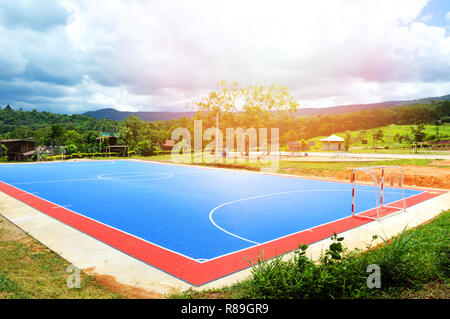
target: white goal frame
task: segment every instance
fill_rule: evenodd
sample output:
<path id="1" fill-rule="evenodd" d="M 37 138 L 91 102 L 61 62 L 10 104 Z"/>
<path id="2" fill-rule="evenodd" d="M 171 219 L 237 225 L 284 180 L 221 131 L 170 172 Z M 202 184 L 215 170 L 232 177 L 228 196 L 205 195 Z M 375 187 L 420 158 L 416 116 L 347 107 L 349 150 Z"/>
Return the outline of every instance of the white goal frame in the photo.
<path id="1" fill-rule="evenodd" d="M 384 205 L 384 194 L 385 172 L 386 169 L 394 169 L 398 171 L 399 177 L 399 188 L 401 189 L 403 206 L 400 210 L 406 213 L 406 199 L 403 179 L 403 168 L 396 166 L 374 166 L 368 167 L 354 168 L 352 174 L 351 183 L 352 181 L 352 217 L 355 217 L 355 209 L 356 181 L 357 177 L 356 173 L 359 171 L 364 171 L 368 173 L 372 176 L 375 190 L 374 195 L 375 195 L 376 211 L 376 217 L 365 216 L 358 214 L 358 217 L 366 218 L 379 221 L 384 218 L 380 216 L 380 211 L 383 207 L 394 208 L 399 209 L 399 207 L 395 207 Z M 379 183 L 378 181 L 376 171 L 377 173 L 377 169 L 381 173 L 381 177 Z M 378 186 L 380 189 L 380 200 L 378 200 Z M 394 214 L 390 214 L 387 216 L 391 216 Z"/>
<path id="2" fill-rule="evenodd" d="M 41 162 L 43 161 L 42 156 L 43 153 L 48 154 L 48 151 L 52 152 L 50 156 L 60 155 L 62 156 L 62 160 L 66 160 L 66 147 L 64 146 L 39 146 L 36 148 L 37 156 L 37 162 Z M 62 153 L 60 154 L 55 154 L 55 151 L 59 151 Z"/>

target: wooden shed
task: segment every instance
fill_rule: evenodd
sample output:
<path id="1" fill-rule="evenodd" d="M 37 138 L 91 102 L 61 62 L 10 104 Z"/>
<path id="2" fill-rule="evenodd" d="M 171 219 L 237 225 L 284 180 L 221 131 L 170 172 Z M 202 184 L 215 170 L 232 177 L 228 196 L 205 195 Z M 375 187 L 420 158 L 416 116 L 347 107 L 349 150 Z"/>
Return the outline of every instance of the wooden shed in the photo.
<path id="1" fill-rule="evenodd" d="M 162 142 L 160 145 L 162 150 L 172 150 L 172 149 L 175 145 L 176 144 L 175 141 L 171 140 L 165 140 L 163 144 Z"/>
<path id="2" fill-rule="evenodd" d="M 340 137 L 335 135 L 330 136 L 320 140 L 321 143 L 322 141 L 322 150 L 327 151 L 344 151 L 344 139 Z"/>
<path id="3" fill-rule="evenodd" d="M 21 160 L 26 160 L 30 158 L 34 154 L 35 150 L 35 142 L 31 140 L 27 139 L 7 139 L 5 140 L 0 140 L 0 144 L 6 145 L 7 151 L 7 156 L 9 161 L 14 160 L 18 161 Z"/>

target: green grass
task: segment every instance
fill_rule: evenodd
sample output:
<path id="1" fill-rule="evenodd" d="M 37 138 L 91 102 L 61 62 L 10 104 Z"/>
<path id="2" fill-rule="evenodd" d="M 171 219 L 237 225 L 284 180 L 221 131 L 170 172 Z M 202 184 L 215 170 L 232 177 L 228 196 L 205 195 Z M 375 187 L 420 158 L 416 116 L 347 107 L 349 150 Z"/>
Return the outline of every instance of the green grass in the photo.
<path id="1" fill-rule="evenodd" d="M 397 160 L 391 160 L 369 161 L 365 162 L 355 161 L 336 162 L 332 161 L 328 162 L 285 161 L 280 161 L 280 169 L 298 168 L 302 169 L 322 171 L 339 171 L 353 168 L 358 167 L 366 167 L 380 165 L 389 165 L 394 166 L 405 165 L 424 166 L 428 165 L 433 161 L 425 159 L 401 159 Z"/>
<path id="2" fill-rule="evenodd" d="M 314 262 L 306 257 L 307 245 L 301 246 L 289 260 L 283 260 L 281 256 L 265 261 L 263 256 L 254 262 L 249 279 L 228 287 L 201 291 L 188 290 L 181 294 L 172 296 L 172 298 L 290 298 L 298 299 L 357 298 L 441 298 L 446 299 L 450 298 L 449 282 L 449 231 L 450 211 L 446 211 L 429 223 L 401 233 L 393 238 L 384 240 L 382 244 L 364 251 L 356 250 L 349 252 L 344 250 L 340 244 L 345 242 L 345 238 L 334 237 L 333 242 L 318 261 Z M 381 288 L 367 288 L 367 266 L 376 263 L 381 269 Z"/>
<path id="3" fill-rule="evenodd" d="M 58 255 L 37 241 L 25 234 L 17 235 L 13 227 L 7 225 L 8 222 L 0 218 L 0 299 L 93 299 L 125 298 L 120 294 L 112 291 L 98 283 L 93 276 L 81 272 L 81 287 L 72 289 L 67 287 L 67 279 L 70 274 L 66 272 L 69 263 Z"/>
<path id="4" fill-rule="evenodd" d="M 412 140 L 413 138 L 410 129 L 411 125 L 394 125 L 381 127 L 384 136 L 382 141 L 377 141 L 377 148 L 383 148 L 383 150 L 377 150 L 377 152 L 396 153 L 400 154 L 405 153 L 411 153 L 413 152 L 409 143 L 405 142 L 400 144 L 393 139 L 396 134 L 403 135 L 408 135 Z M 362 130 L 354 131 L 351 132 L 351 138 L 352 142 L 350 152 L 373 152 L 373 134 L 374 130 L 369 129 L 365 131 L 364 139 L 368 141 L 367 145 L 363 145 L 358 138 L 360 135 Z M 426 136 L 425 141 L 436 135 L 436 128 L 439 128 L 439 135 L 441 139 L 450 139 L 450 125 L 442 125 L 438 126 L 434 125 L 425 125 L 425 131 Z M 307 141 L 319 142 L 315 144 L 320 144 L 319 140 L 327 136 L 318 136 Z M 345 138 L 345 132 L 339 132 L 333 134 Z M 389 150 L 384 148 L 389 146 Z M 320 147 L 315 150 L 320 151 Z M 362 149 L 355 149 L 360 148 Z"/>

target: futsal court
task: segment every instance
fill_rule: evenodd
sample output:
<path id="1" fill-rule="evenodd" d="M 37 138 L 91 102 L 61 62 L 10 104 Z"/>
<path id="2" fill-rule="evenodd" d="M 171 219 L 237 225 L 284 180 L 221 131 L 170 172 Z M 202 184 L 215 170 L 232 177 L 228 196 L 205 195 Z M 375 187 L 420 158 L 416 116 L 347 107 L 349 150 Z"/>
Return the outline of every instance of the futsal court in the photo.
<path id="1" fill-rule="evenodd" d="M 372 222 L 377 222 L 376 218 L 387 216 L 439 195 L 439 192 L 385 186 L 382 194 L 385 207 L 379 207 L 379 190 L 371 184 L 358 184 L 355 189 L 352 183 L 336 182 L 265 173 L 129 160 L 50 162 L 41 163 L 0 165 L 0 191 L 5 193 L 54 218 L 127 254 L 193 285 L 198 286 L 251 266 L 251 262 L 262 256 L 266 259 L 294 250 L 302 243 L 310 244 L 331 236 L 334 232 L 339 233 Z"/>

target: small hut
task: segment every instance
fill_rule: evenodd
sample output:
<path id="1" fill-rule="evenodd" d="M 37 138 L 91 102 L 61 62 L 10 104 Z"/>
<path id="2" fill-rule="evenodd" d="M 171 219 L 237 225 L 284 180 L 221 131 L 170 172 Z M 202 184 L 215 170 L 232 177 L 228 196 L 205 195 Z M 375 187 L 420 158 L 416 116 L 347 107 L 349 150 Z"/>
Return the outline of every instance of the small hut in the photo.
<path id="1" fill-rule="evenodd" d="M 171 140 L 165 140 L 163 144 L 162 142 L 160 145 L 162 150 L 172 150 L 172 149 L 175 145 L 176 144 L 175 141 Z"/>
<path id="2" fill-rule="evenodd" d="M 331 136 L 321 139 L 320 142 L 322 142 L 322 150 L 327 151 L 344 151 L 344 139 L 340 137 L 335 135 L 331 135 Z"/>
<path id="3" fill-rule="evenodd" d="M 114 135 L 101 135 L 100 137 L 96 138 L 97 143 L 104 143 L 105 139 L 108 143 L 108 145 L 113 146 L 117 145 L 118 137 Z"/>
<path id="4" fill-rule="evenodd" d="M 0 140 L 0 144 L 6 145 L 7 151 L 7 156 L 9 161 L 14 161 L 26 160 L 30 158 L 34 154 L 35 150 L 35 142 L 31 140 L 25 139 L 8 139 L 6 140 Z"/>

